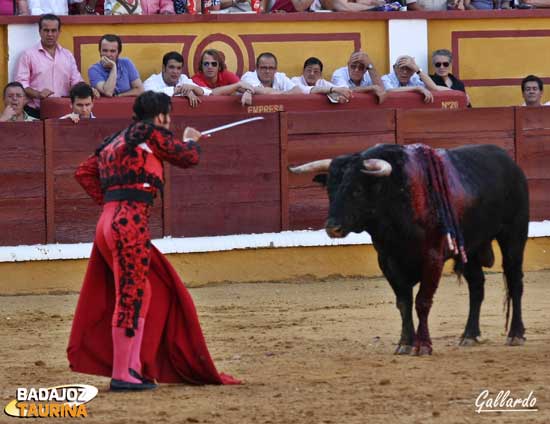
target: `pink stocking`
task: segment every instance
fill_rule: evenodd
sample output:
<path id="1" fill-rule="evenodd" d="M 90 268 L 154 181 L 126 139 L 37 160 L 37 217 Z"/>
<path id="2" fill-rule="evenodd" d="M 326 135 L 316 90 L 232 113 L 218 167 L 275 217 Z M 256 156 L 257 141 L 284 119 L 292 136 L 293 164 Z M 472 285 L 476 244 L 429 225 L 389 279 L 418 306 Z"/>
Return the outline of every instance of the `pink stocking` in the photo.
<path id="1" fill-rule="evenodd" d="M 143 337 L 145 321 L 145 318 L 138 318 L 138 328 L 134 330 L 135 334 L 130 356 L 130 367 L 139 374 L 142 375 L 142 367 L 140 358 L 140 354 Z"/>
<path id="2" fill-rule="evenodd" d="M 130 337 L 126 336 L 126 328 L 112 327 L 113 353 L 113 361 L 112 378 L 115 379 L 127 382 L 140 384 L 142 382 L 138 379 L 133 377 L 129 374 L 130 359 L 133 345 L 136 337 Z"/>

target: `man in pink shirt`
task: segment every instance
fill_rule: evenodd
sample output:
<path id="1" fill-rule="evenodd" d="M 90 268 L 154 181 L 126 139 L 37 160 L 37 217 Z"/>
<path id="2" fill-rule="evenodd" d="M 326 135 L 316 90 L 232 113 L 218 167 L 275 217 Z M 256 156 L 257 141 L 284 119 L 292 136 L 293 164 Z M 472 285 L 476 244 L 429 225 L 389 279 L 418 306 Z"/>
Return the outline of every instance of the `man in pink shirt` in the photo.
<path id="1" fill-rule="evenodd" d="M 174 14 L 174 7 L 173 0 L 141 0 L 142 13 L 143 15 L 162 14 Z"/>
<path id="2" fill-rule="evenodd" d="M 41 42 L 35 46 L 30 48 L 22 53 L 18 61 L 15 72 L 15 80 L 19 82 L 25 87 L 25 91 L 31 100 L 25 109 L 28 114 L 40 119 L 40 101 L 50 96 L 59 97 L 68 96 L 72 85 L 84 80 L 77 68 L 73 54 L 68 50 L 61 47 L 57 42 L 60 34 L 61 23 L 58 16 L 51 14 L 46 14 L 39 19 L 39 30 Z"/>

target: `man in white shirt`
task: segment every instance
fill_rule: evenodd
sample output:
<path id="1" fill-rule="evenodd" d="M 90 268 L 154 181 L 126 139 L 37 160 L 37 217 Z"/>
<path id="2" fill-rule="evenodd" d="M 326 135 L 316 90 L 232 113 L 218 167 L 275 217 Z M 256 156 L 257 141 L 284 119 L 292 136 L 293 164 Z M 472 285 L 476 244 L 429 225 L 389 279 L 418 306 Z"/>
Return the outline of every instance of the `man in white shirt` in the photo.
<path id="1" fill-rule="evenodd" d="M 382 77 L 384 88 L 388 91 L 415 91 L 421 93 L 424 97 L 424 102 L 429 103 L 433 102 L 433 91 L 441 91 L 448 90 L 448 87 L 440 87 L 435 84 L 429 75 L 422 71 L 416 63 L 412 56 L 404 55 L 397 58 L 393 67 L 393 72 L 387 74 Z"/>
<path id="2" fill-rule="evenodd" d="M 349 88 L 354 92 L 374 92 L 378 99 L 379 103 L 383 102 L 385 95 L 384 87 L 374 64 L 366 52 L 356 51 L 351 55 L 347 66 L 335 70 L 332 76 L 331 82 L 336 86 L 345 86 Z"/>
<path id="3" fill-rule="evenodd" d="M 187 76 L 183 72 L 183 56 L 177 52 L 169 52 L 164 55 L 162 69 L 161 73 L 151 75 L 144 83 L 144 90 L 147 91 L 163 92 L 170 96 L 180 96 L 187 97 L 191 107 L 196 107 L 201 103 L 200 96 L 211 94 L 211 90 L 207 88 L 198 86 Z"/>
<path id="4" fill-rule="evenodd" d="M 277 72 L 278 63 L 276 58 L 272 53 L 266 52 L 261 54 L 257 57 L 256 64 L 256 71 L 248 71 L 241 77 L 241 81 L 248 83 L 255 88 L 254 94 L 302 94 L 301 89 L 297 86 L 287 77 L 285 73 Z"/>
<path id="5" fill-rule="evenodd" d="M 301 77 L 294 77 L 290 80 L 299 87 L 304 94 L 310 94 L 319 93 L 331 95 L 332 99 L 342 103 L 348 102 L 351 98 L 352 92 L 347 86 L 339 87 L 322 78 L 323 64 L 317 57 L 310 57 L 304 62 L 303 73 Z"/>
<path id="6" fill-rule="evenodd" d="M 83 0 L 28 0 L 28 4 L 29 10 L 31 15 L 40 15 L 47 14 L 64 15 L 68 15 L 68 3 L 79 3 Z"/>

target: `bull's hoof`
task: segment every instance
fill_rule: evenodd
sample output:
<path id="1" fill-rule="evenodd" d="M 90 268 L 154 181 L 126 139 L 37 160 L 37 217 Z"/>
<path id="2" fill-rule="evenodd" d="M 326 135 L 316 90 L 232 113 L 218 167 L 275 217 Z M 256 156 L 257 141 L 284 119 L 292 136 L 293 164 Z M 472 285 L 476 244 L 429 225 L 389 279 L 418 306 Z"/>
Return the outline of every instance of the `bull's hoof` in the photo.
<path id="1" fill-rule="evenodd" d="M 398 355 L 409 355 L 411 352 L 413 348 L 413 346 L 409 345 L 398 345 L 397 349 L 395 350 L 395 354 Z"/>
<path id="2" fill-rule="evenodd" d="M 433 350 L 432 349 L 431 345 L 423 344 L 414 347 L 411 352 L 411 355 L 416 356 L 422 356 L 431 355 Z"/>
<path id="3" fill-rule="evenodd" d="M 470 347 L 479 345 L 485 343 L 485 341 L 481 340 L 476 337 L 462 337 L 459 343 L 459 346 L 466 347 Z"/>
<path id="4" fill-rule="evenodd" d="M 520 346 L 524 345 L 526 340 L 525 337 L 513 336 L 515 337 L 507 337 L 506 344 L 506 345 L 511 346 Z"/>

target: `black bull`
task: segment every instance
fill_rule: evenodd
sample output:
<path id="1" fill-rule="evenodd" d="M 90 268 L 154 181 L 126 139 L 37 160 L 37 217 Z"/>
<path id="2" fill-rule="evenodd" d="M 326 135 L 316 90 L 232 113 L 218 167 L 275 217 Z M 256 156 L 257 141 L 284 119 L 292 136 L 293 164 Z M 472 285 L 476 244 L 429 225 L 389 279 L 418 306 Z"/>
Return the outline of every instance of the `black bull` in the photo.
<path id="1" fill-rule="evenodd" d="M 402 331 L 396 353 L 430 354 L 432 350 L 428 326 L 428 316 L 445 261 L 450 258 L 455 258 L 455 271 L 467 280 L 469 291 L 469 315 L 460 343 L 464 345 L 476 344 L 480 335 L 479 318 L 484 294 L 484 274 L 481 266 L 492 267 L 494 260 L 491 242 L 496 239 L 502 252 L 502 263 L 507 291 L 507 323 L 511 300 L 513 314 L 506 342 L 512 346 L 524 343 L 524 329 L 521 312 L 521 299 L 523 291 L 523 255 L 528 233 L 529 210 L 528 189 L 525 175 L 504 150 L 492 145 L 469 146 L 446 150 L 435 150 L 423 145 L 404 146 L 394 145 L 378 145 L 363 152 L 310 163 L 290 168 L 293 173 L 318 172 L 314 179 L 326 186 L 330 203 L 326 231 L 330 237 L 345 237 L 348 233 L 366 231 L 371 235 L 380 267 L 396 295 L 396 304 L 402 319 Z M 414 303 L 419 322 L 415 333 L 412 316 L 413 286 L 420 281 L 420 287 Z"/>

